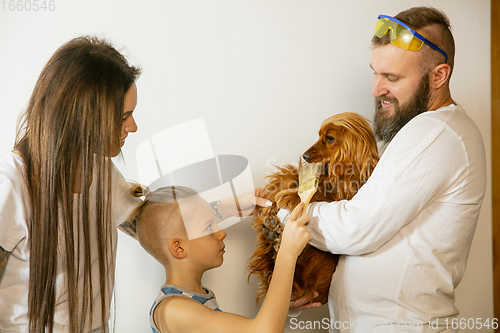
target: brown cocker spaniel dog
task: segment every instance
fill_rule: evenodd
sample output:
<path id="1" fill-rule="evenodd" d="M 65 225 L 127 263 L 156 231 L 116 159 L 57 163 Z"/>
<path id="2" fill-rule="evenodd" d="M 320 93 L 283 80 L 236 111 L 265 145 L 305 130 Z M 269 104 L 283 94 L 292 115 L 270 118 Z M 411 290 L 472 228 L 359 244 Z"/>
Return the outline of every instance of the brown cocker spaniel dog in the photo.
<path id="1" fill-rule="evenodd" d="M 366 119 L 359 114 L 347 112 L 335 115 L 327 119 L 322 123 L 319 133 L 319 140 L 301 156 L 307 162 L 322 162 L 323 170 L 319 180 L 318 190 L 311 201 L 335 201 L 351 199 L 370 176 L 379 158 L 375 139 L 372 131 Z M 269 176 L 269 180 L 265 188 L 265 198 L 274 202 L 271 207 L 259 208 L 255 216 L 253 228 L 257 231 L 258 244 L 257 248 L 249 260 L 249 280 L 251 275 L 256 275 L 261 279 L 260 292 L 257 297 L 257 302 L 266 294 L 271 278 L 283 228 L 277 214 L 282 207 L 291 211 L 300 201 L 298 194 L 298 169 L 293 165 L 278 166 L 277 172 Z M 327 303 L 331 277 L 335 270 L 338 260 L 338 255 L 321 251 L 308 244 L 297 260 L 292 291 L 292 301 L 306 296 L 313 302 Z M 315 299 L 314 292 L 320 293 Z"/>

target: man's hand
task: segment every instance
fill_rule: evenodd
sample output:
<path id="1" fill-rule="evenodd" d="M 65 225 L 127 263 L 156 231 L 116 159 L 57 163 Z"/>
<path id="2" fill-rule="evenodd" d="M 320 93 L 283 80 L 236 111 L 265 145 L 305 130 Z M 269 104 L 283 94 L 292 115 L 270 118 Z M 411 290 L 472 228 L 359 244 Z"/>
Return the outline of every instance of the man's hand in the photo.
<path id="1" fill-rule="evenodd" d="M 316 302 L 310 303 L 309 304 L 310 300 L 308 297 L 304 297 L 293 301 L 293 299 L 290 303 L 289 311 L 290 310 L 303 310 L 318 307 L 322 305 L 320 302 Z M 316 298 L 320 294 L 317 292 L 314 293 L 314 298 Z"/>

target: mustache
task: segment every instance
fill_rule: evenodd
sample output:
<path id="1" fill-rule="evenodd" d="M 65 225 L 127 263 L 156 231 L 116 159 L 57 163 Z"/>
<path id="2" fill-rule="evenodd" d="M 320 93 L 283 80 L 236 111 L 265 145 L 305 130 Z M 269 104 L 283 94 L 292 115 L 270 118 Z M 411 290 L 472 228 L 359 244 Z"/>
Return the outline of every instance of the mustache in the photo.
<path id="1" fill-rule="evenodd" d="M 375 97 L 375 101 L 377 105 L 381 105 L 382 101 L 383 101 L 395 104 L 400 102 L 398 100 L 398 99 L 394 97 L 389 97 L 385 95 L 381 95 L 383 96 L 379 96 Z"/>
<path id="2" fill-rule="evenodd" d="M 389 97 L 385 95 L 381 95 L 383 96 L 379 96 L 375 97 L 375 112 L 379 112 L 379 111 L 383 110 L 382 104 L 382 100 L 383 101 L 391 103 L 395 106 L 396 106 L 396 110 L 399 106 L 399 102 L 397 98 L 393 97 Z"/>

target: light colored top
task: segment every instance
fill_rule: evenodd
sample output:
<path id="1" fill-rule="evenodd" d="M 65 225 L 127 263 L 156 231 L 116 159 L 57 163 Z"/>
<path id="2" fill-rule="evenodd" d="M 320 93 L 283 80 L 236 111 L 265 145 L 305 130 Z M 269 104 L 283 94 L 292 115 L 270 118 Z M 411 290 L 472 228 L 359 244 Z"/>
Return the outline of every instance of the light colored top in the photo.
<path id="1" fill-rule="evenodd" d="M 309 208 L 313 238 L 311 244 L 323 250 L 346 255 L 341 257 L 332 279 L 328 304 L 333 325 L 345 327 L 337 331 L 334 326 L 331 332 L 402 332 L 428 332 L 439 323 L 441 332 L 446 328 L 445 319 L 455 317 L 459 312 L 454 305 L 454 292 L 464 273 L 486 185 L 486 166 L 484 145 L 479 130 L 460 106 L 451 105 L 434 111 L 428 111 L 414 118 L 402 128 L 387 147 L 369 180 L 350 201 L 312 204 Z"/>
<path id="2" fill-rule="evenodd" d="M 151 307 L 149 315 L 151 328 L 154 333 L 160 333 L 159 329 L 155 325 L 153 317 L 153 313 L 158 305 L 163 299 L 171 297 L 185 297 L 193 299 L 204 305 L 210 309 L 217 311 L 221 311 L 218 305 L 214 295 L 212 291 L 208 289 L 204 288 L 205 293 L 200 293 L 188 290 L 177 286 L 172 284 L 166 284 L 162 286 L 162 287 L 152 307 Z"/>
<path id="3" fill-rule="evenodd" d="M 0 283 L 0 332 L 27 332 L 28 319 L 27 315 L 28 305 L 29 259 L 28 229 L 26 221 L 29 217 L 29 197 L 23 177 L 23 162 L 21 157 L 11 152 L 0 163 L 0 246 L 11 253 L 8 260 L 4 275 Z M 121 224 L 138 204 L 141 199 L 132 197 L 129 192 L 129 185 L 113 164 L 113 194 L 112 215 L 117 225 Z M 68 317 L 67 288 L 64 278 L 65 264 L 59 263 L 56 281 L 56 300 L 54 332 L 68 332 Z M 100 297 L 99 288 L 94 288 L 94 308 L 95 308 L 92 331 L 100 331 L 101 322 L 100 318 Z M 91 255 L 93 274 L 93 285 L 99 286 L 97 246 L 93 246 L 97 251 L 92 251 Z M 116 253 L 117 231 L 113 235 L 113 257 Z M 111 266 L 108 271 L 110 281 L 114 280 L 114 270 Z M 91 184 L 91 193 L 93 188 L 96 184 Z M 74 201 L 78 200 L 77 194 Z M 95 236 L 90 238 L 95 241 Z M 110 300 L 112 291 L 110 289 Z M 89 215 L 93 217 L 93 212 Z M 96 205 L 90 205 L 91 208 Z"/>

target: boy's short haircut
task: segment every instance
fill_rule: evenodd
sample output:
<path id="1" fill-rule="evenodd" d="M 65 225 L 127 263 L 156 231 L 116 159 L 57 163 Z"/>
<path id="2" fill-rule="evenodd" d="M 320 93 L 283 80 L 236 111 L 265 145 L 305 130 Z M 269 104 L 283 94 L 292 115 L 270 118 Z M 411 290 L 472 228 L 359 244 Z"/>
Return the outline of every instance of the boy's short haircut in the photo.
<path id="1" fill-rule="evenodd" d="M 175 202 L 180 199 L 188 198 L 189 197 L 198 195 L 197 191 L 191 188 L 183 186 L 168 186 L 166 187 L 162 187 L 146 195 L 146 204 L 148 203 L 161 202 L 166 203 L 171 202 L 171 203 Z"/>
<path id="2" fill-rule="evenodd" d="M 197 192 L 191 188 L 180 186 L 169 186 L 160 188 L 146 195 L 144 202 L 139 208 L 135 217 L 137 229 L 137 237 L 142 247 L 160 263 L 165 264 L 168 260 L 166 247 L 170 239 L 174 237 L 181 237 L 186 235 L 186 231 L 179 206 L 178 200 L 198 196 Z"/>

